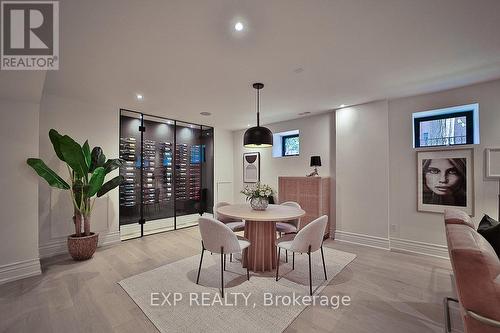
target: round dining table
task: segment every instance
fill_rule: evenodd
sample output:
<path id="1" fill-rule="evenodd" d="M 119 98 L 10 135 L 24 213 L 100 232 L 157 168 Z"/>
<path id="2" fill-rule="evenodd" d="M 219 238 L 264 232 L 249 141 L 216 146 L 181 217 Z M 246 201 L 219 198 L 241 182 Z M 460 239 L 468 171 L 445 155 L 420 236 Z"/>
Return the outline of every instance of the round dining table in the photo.
<path id="1" fill-rule="evenodd" d="M 252 243 L 245 251 L 249 251 L 247 256 L 245 252 L 242 257 L 243 259 L 243 267 L 247 267 L 254 272 L 261 272 L 272 271 L 276 266 L 276 252 L 275 248 L 276 234 L 276 222 L 288 221 L 300 218 L 305 215 L 305 211 L 299 208 L 290 206 L 269 204 L 266 210 L 262 211 L 253 210 L 249 204 L 235 204 L 219 207 L 216 213 L 235 219 L 241 219 L 245 221 L 244 237 Z"/>

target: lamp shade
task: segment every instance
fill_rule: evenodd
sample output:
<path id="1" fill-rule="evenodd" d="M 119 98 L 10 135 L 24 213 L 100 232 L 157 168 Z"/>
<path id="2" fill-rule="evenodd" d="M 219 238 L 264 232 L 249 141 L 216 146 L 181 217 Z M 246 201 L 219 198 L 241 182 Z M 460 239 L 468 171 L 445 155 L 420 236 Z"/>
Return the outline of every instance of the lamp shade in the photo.
<path id="1" fill-rule="evenodd" d="M 248 129 L 244 134 L 244 146 L 248 148 L 265 148 L 273 146 L 273 134 L 268 128 L 259 126 L 255 126 Z"/>
<path id="2" fill-rule="evenodd" d="M 312 167 L 322 166 L 321 165 L 321 157 L 319 156 L 311 156 L 310 165 Z"/>

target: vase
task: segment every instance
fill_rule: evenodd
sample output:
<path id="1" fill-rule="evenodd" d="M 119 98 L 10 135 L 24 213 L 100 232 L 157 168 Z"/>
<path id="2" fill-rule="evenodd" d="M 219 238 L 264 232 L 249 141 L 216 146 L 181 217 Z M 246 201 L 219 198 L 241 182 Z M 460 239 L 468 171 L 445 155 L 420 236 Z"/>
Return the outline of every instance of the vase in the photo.
<path id="1" fill-rule="evenodd" d="M 86 260 L 91 258 L 96 250 L 98 242 L 98 233 L 90 233 L 90 236 L 80 236 L 78 237 L 74 234 L 68 237 L 67 243 L 69 252 L 71 256 L 74 260 L 81 261 Z"/>
<path id="2" fill-rule="evenodd" d="M 267 197 L 255 197 L 257 198 L 253 198 L 250 200 L 250 204 L 253 210 L 262 211 L 267 209 L 269 202 Z"/>

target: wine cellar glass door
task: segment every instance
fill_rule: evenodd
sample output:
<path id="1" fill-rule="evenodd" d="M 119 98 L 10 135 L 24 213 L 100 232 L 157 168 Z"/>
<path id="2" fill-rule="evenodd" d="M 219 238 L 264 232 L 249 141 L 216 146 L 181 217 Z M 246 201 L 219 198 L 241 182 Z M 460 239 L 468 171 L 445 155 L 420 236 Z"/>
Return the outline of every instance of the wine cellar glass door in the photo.
<path id="1" fill-rule="evenodd" d="M 174 152 L 175 121 L 162 118 L 144 115 L 144 128 L 142 145 L 143 151 L 142 184 L 143 206 L 144 234 L 148 234 L 171 230 L 173 230 L 175 225 L 174 202 L 173 162 Z"/>
<path id="2" fill-rule="evenodd" d="M 119 216 L 120 232 L 122 239 L 134 238 L 142 235 L 142 227 L 139 222 L 142 218 L 140 169 L 141 171 L 141 133 L 140 129 L 143 121 L 141 113 L 131 112 L 121 109 L 120 118 L 120 127 L 119 150 L 120 158 L 124 161 L 119 172 L 126 180 L 119 186 Z"/>
<path id="3" fill-rule="evenodd" d="M 175 171 L 175 191 L 176 229 L 190 226 L 197 224 L 197 220 L 202 209 L 201 204 L 201 171 L 202 165 L 201 132 L 201 126 L 182 122 L 176 122 Z"/>
<path id="4" fill-rule="evenodd" d="M 125 162 L 119 173 L 125 176 L 125 183 L 120 186 L 120 233 L 122 239 L 141 237 L 145 235 L 197 225 L 198 217 L 204 214 L 212 215 L 213 199 L 213 127 L 187 123 L 126 110 L 120 110 L 120 156 Z"/>

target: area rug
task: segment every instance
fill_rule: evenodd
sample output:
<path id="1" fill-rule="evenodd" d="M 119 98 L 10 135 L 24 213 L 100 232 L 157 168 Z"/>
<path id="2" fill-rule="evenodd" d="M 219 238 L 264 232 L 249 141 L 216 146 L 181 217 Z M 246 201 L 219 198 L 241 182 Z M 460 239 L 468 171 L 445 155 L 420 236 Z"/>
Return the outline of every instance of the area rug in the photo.
<path id="1" fill-rule="evenodd" d="M 291 253 L 287 264 L 283 253 L 280 268 L 280 280 L 275 282 L 275 272 L 263 273 L 250 273 L 250 281 L 246 280 L 246 270 L 242 268 L 239 258 L 234 258 L 232 263 L 228 260 L 224 274 L 225 290 L 225 298 L 220 298 L 220 256 L 206 251 L 204 256 L 199 285 L 195 284 L 200 256 L 196 255 L 128 278 L 118 282 L 122 287 L 147 316 L 160 332 L 282 332 L 309 305 L 332 306 L 338 301 L 319 294 L 324 287 L 354 259 L 357 255 L 324 247 L 325 261 L 329 280 L 325 281 L 321 259 L 321 255 L 319 251 L 312 254 L 312 273 L 314 298 L 309 297 L 308 263 L 307 254 L 295 255 L 295 270 L 291 266 Z"/>

